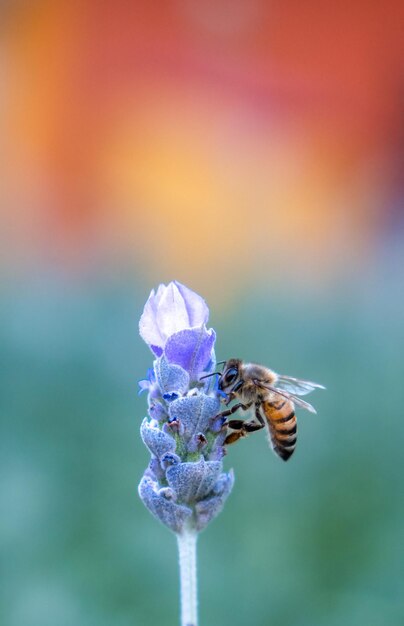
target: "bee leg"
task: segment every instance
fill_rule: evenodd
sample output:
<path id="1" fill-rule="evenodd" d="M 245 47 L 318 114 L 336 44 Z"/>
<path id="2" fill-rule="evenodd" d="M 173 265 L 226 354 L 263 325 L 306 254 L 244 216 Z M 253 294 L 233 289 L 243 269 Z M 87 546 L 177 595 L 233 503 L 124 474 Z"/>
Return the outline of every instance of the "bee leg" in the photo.
<path id="1" fill-rule="evenodd" d="M 237 410 L 241 409 L 245 411 L 249 409 L 252 405 L 252 402 L 246 405 L 245 405 L 241 403 L 238 403 L 229 409 L 222 412 L 217 415 L 217 417 L 227 417 L 231 415 L 237 411 Z"/>
<path id="2" fill-rule="evenodd" d="M 263 426 L 261 423 L 257 424 L 254 420 L 248 422 L 241 420 L 229 420 L 225 425 L 229 428 L 233 430 L 240 431 L 245 431 L 245 433 L 253 432 L 259 430 L 263 428 Z"/>
<path id="3" fill-rule="evenodd" d="M 260 411 L 260 403 L 256 403 L 255 408 L 255 415 L 257 420 L 261 427 L 262 428 L 265 426 L 265 422 Z"/>
<path id="4" fill-rule="evenodd" d="M 227 436 L 224 442 L 225 445 L 228 445 L 237 441 L 242 437 L 246 437 L 249 433 L 253 433 L 257 430 L 261 430 L 265 426 L 265 422 L 260 412 L 259 407 L 260 407 L 259 403 L 256 403 L 255 408 L 255 417 L 257 418 L 258 422 L 251 420 L 247 422 L 243 420 L 229 420 L 226 425 L 226 426 L 234 431 Z M 245 408 L 249 409 L 252 404 L 252 402 Z"/>
<path id="5" fill-rule="evenodd" d="M 227 436 L 225 440 L 224 445 L 229 445 L 236 442 L 239 439 L 245 436 L 245 433 L 242 431 L 234 431 Z"/>
<path id="6" fill-rule="evenodd" d="M 243 428 L 244 422 L 245 424 L 244 420 L 231 420 L 226 422 L 225 422 L 224 426 L 227 427 L 228 427 L 234 430 L 242 430 Z"/>
<path id="7" fill-rule="evenodd" d="M 242 420 L 230 420 L 226 425 L 234 431 L 229 434 L 226 438 L 224 444 L 228 445 L 235 442 L 239 439 L 248 435 L 249 433 L 254 432 L 263 428 L 265 424 L 262 422 L 250 421 L 246 422 Z"/>

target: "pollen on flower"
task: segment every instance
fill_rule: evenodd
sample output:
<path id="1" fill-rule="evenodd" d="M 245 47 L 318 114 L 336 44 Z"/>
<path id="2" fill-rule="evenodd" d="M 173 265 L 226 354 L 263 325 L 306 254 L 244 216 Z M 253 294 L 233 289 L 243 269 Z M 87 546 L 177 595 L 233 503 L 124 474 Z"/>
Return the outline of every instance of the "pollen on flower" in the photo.
<path id="1" fill-rule="evenodd" d="M 156 292 L 152 291 L 141 316 L 139 327 L 141 335 L 156 357 L 146 379 L 140 382 L 140 389 L 148 392 L 149 416 L 144 419 L 141 426 L 141 436 L 151 455 L 151 459 L 139 486 L 139 496 L 154 516 L 176 533 L 180 533 L 186 525 L 200 532 L 220 511 L 231 490 L 234 480 L 232 472 L 223 473 L 222 462 L 224 447 L 223 418 L 217 417 L 220 409 L 220 397 L 213 377 L 201 380 L 202 376 L 213 373 L 216 364 L 214 346 L 216 336 L 214 330 L 206 327 L 210 311 L 205 302 L 199 295 L 177 282 L 172 282 L 168 286 L 160 285 Z"/>

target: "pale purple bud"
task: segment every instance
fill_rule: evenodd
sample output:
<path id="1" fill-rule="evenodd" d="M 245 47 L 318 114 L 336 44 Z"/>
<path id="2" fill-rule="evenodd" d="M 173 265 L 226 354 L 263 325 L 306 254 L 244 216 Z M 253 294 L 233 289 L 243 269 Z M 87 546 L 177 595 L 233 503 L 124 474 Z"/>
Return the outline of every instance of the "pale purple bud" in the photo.
<path id="1" fill-rule="evenodd" d="M 204 326 L 208 322 L 209 311 L 205 302 L 200 296 L 177 281 L 173 281 L 168 286 L 160 285 L 155 294 L 153 289 L 145 305 L 143 313 L 140 319 L 139 328 L 140 335 L 157 356 L 161 356 L 168 338 L 176 332 L 189 328 Z"/>

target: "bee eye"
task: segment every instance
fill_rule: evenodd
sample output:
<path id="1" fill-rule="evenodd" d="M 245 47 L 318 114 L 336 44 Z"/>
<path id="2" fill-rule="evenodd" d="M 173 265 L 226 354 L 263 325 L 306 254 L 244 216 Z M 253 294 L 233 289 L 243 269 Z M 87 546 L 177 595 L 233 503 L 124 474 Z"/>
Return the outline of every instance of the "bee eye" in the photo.
<path id="1" fill-rule="evenodd" d="M 236 379 L 238 374 L 238 370 L 235 368 L 231 368 L 226 372 L 225 379 L 226 384 L 230 384 Z"/>

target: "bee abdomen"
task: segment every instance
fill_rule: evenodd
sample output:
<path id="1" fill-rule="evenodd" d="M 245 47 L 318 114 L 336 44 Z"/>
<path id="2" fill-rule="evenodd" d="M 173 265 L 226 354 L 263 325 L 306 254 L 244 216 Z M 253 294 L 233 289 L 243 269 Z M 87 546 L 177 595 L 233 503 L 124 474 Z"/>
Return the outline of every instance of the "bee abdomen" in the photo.
<path id="1" fill-rule="evenodd" d="M 291 401 L 283 401 L 266 403 L 265 410 L 269 428 L 269 432 L 272 446 L 276 454 L 285 461 L 289 460 L 295 449 L 297 438 L 297 422 L 293 406 Z"/>

